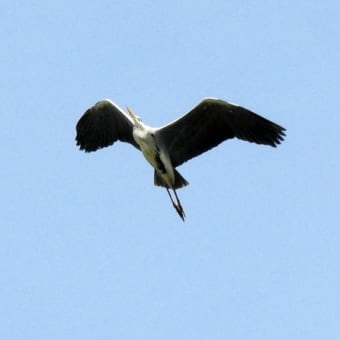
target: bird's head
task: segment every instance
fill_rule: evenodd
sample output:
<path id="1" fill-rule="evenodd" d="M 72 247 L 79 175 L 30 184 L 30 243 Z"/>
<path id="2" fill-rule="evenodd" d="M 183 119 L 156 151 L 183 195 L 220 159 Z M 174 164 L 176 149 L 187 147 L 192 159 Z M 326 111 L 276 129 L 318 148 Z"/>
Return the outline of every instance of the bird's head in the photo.
<path id="1" fill-rule="evenodd" d="M 127 110 L 129 114 L 133 121 L 134 125 L 135 126 L 141 129 L 143 129 L 144 126 L 141 118 L 134 113 L 128 106 L 127 109 Z"/>

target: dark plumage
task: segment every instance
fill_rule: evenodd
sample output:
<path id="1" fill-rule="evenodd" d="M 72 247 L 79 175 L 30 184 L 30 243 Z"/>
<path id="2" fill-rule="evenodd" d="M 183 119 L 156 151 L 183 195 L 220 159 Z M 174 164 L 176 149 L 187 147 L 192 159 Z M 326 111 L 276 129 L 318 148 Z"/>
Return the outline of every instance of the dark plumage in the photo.
<path id="1" fill-rule="evenodd" d="M 224 141 L 235 137 L 242 140 L 259 144 L 269 145 L 275 147 L 282 142 L 285 135 L 284 128 L 242 107 L 222 100 L 207 98 L 202 101 L 185 115 L 173 122 L 157 130 L 161 135 L 163 141 L 166 145 L 169 152 L 172 163 L 174 167 L 178 166 L 184 162 L 205 152 Z"/>
<path id="2" fill-rule="evenodd" d="M 100 101 L 86 111 L 76 125 L 76 142 L 80 149 L 89 152 L 111 145 L 118 140 L 129 143 L 141 151 L 155 170 L 154 179 L 155 184 L 166 188 L 173 204 L 180 217 L 184 220 L 185 215 L 175 190 L 189 184 L 175 168 L 185 162 L 215 147 L 224 141 L 235 137 L 245 141 L 275 147 L 283 141 L 286 129 L 272 122 L 245 108 L 219 99 L 206 98 L 182 117 L 162 127 L 154 128 L 146 125 L 129 109 L 129 116 L 115 104 L 109 100 Z M 169 189 L 173 190 L 176 200 L 176 204 L 170 194 Z"/>
<path id="3" fill-rule="evenodd" d="M 80 149 L 88 152 L 95 151 L 101 148 L 109 146 L 118 140 L 129 143 L 139 149 L 139 147 L 134 140 L 132 135 L 133 123 L 129 117 L 115 104 L 108 100 L 102 100 L 87 110 L 80 119 L 76 126 L 76 142 Z"/>

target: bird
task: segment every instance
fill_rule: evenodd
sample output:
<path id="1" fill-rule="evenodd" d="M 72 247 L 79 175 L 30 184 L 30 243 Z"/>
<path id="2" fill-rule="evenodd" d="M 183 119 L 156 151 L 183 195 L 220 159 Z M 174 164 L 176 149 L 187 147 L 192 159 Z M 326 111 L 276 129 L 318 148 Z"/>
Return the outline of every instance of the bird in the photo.
<path id="1" fill-rule="evenodd" d="M 161 127 L 153 127 L 146 125 L 128 106 L 126 112 L 110 99 L 104 99 L 97 102 L 84 113 L 76 124 L 76 145 L 85 152 L 93 152 L 112 145 L 117 141 L 125 142 L 130 144 L 141 152 L 154 169 L 154 185 L 165 188 L 176 211 L 184 222 L 186 216 L 182 205 L 177 194 L 176 190 L 189 185 L 188 181 L 180 174 L 176 168 L 185 162 L 217 146 L 228 139 L 236 138 L 247 142 L 277 147 L 286 137 L 285 128 L 241 106 L 221 99 L 208 97 L 203 99 L 183 116 Z"/>

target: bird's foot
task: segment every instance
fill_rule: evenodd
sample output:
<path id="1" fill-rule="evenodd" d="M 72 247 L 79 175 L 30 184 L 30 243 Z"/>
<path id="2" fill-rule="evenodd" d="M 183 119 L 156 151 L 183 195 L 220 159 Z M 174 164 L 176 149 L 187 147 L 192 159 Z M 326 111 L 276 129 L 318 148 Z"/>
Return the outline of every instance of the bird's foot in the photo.
<path id="1" fill-rule="evenodd" d="M 178 201 L 178 204 L 173 203 L 173 205 L 178 214 L 181 218 L 184 222 L 185 220 L 185 216 L 186 218 L 184 210 L 180 203 Z"/>

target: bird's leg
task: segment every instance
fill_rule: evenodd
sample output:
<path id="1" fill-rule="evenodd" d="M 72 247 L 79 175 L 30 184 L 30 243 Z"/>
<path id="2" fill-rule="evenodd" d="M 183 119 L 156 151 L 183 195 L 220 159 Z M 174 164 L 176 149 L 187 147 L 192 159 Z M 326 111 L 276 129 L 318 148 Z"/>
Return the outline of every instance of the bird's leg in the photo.
<path id="1" fill-rule="evenodd" d="M 172 197 L 168 188 L 166 187 L 167 192 L 170 198 L 173 205 L 173 206 L 183 221 L 184 221 L 185 215 L 184 211 L 181 205 L 175 190 L 173 189 L 174 192 L 176 197 L 177 203 L 177 205 L 174 201 Z"/>
<path id="2" fill-rule="evenodd" d="M 178 206 L 179 211 L 176 209 L 179 213 L 181 218 L 182 218 L 183 222 L 185 217 L 186 217 L 185 214 L 184 210 L 181 204 L 176 191 L 174 188 L 173 191 L 175 195 L 177 203 L 177 208 Z"/>

